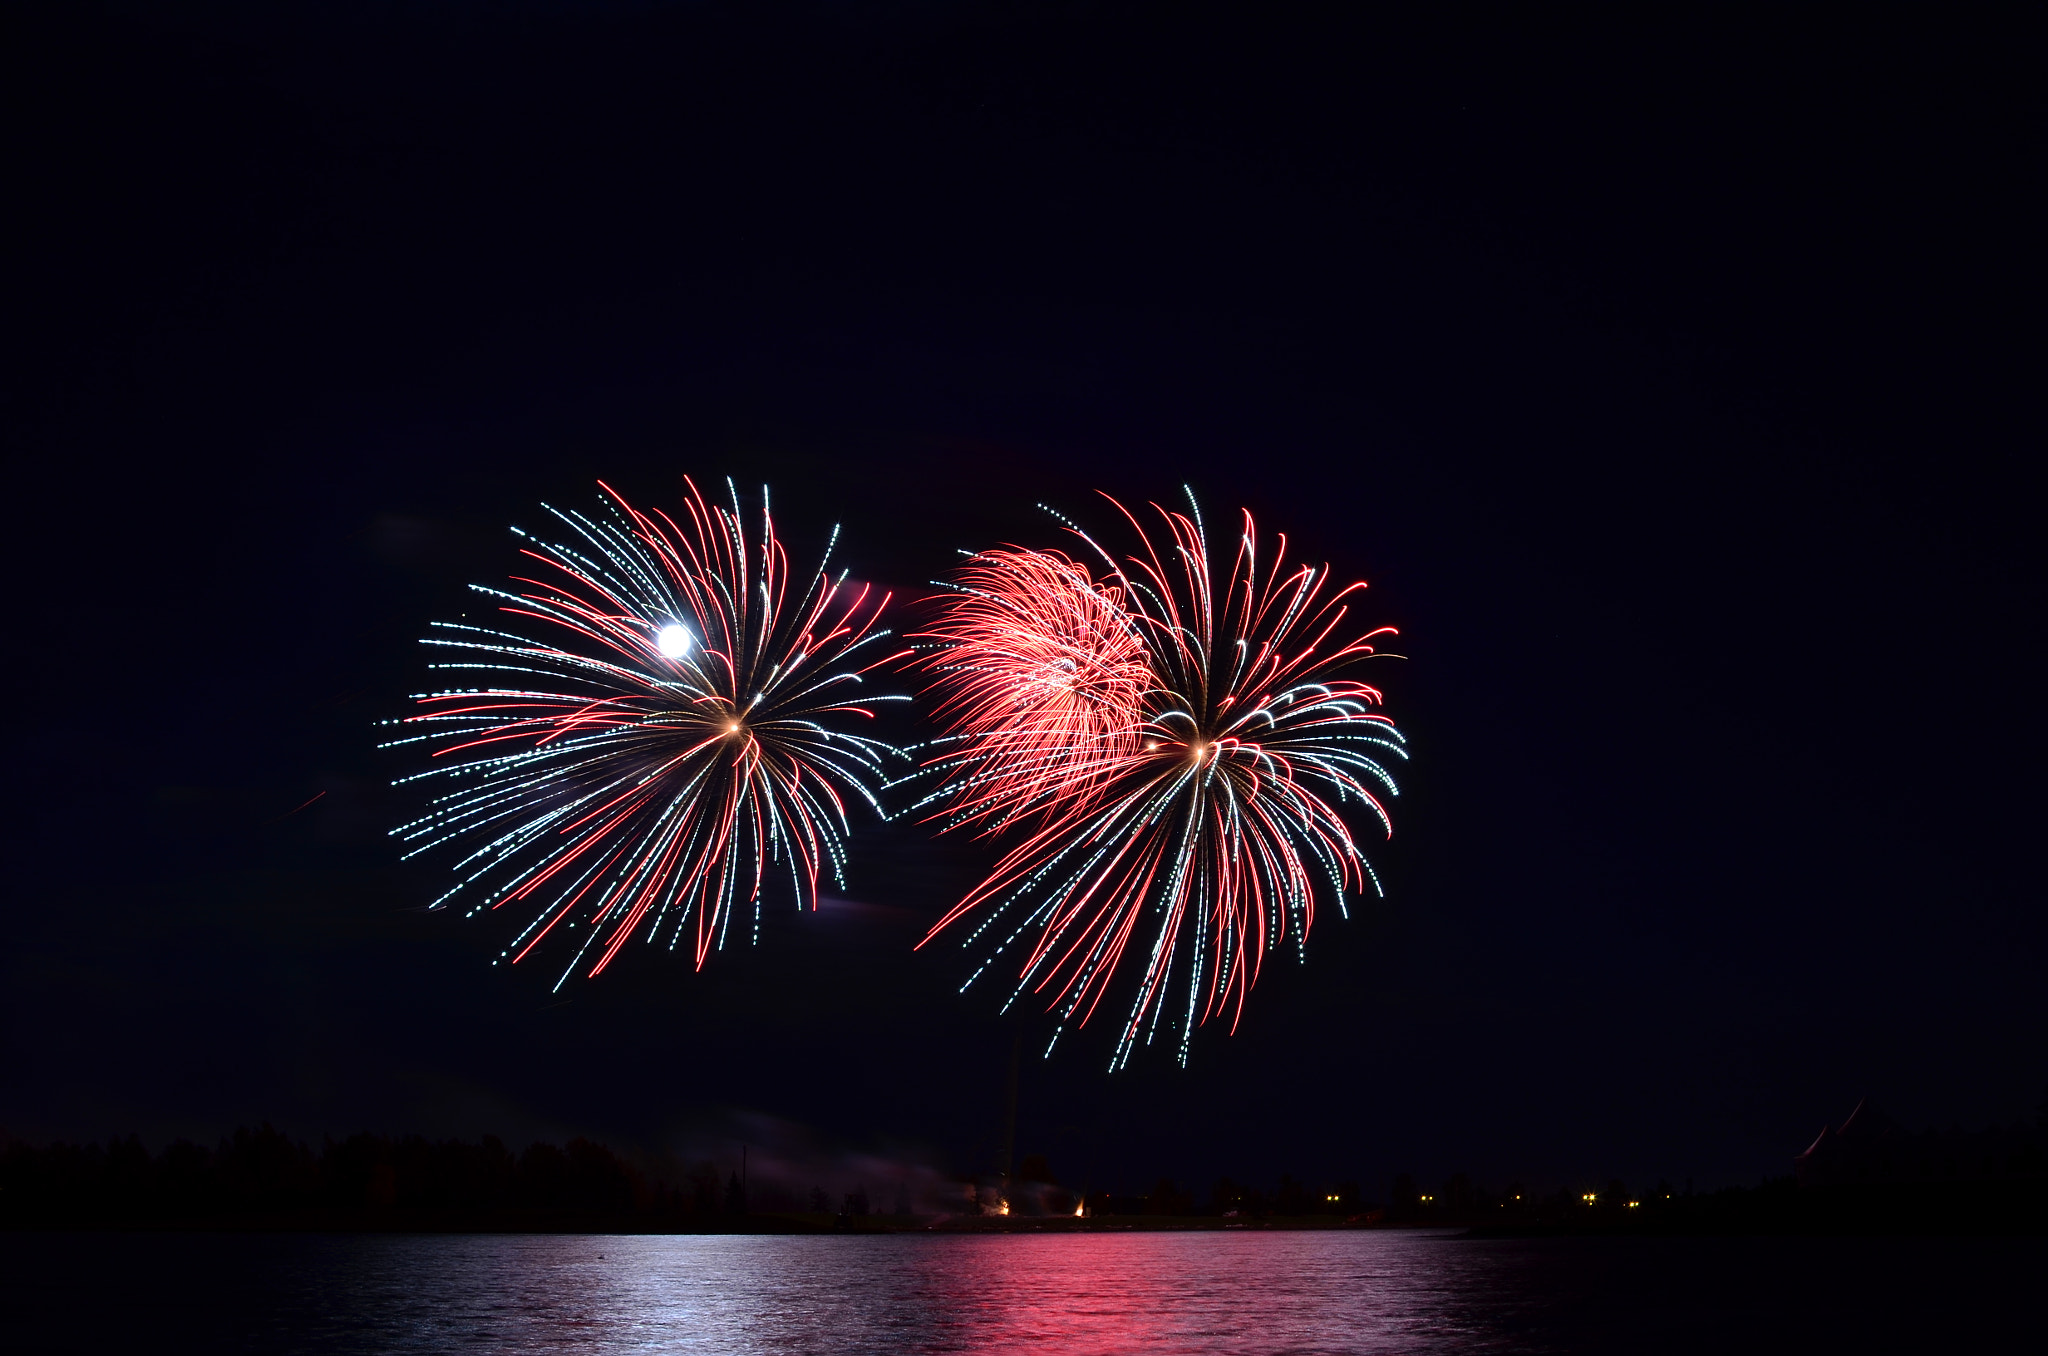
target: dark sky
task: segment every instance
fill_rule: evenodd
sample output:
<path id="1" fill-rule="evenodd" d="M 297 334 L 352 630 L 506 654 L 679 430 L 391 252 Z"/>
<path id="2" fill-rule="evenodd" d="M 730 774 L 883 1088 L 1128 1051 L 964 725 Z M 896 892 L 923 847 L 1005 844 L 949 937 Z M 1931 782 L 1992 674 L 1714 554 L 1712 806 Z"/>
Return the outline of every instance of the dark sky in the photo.
<path id="1" fill-rule="evenodd" d="M 751 1133 L 973 1168 L 992 1155 L 1010 1038 L 950 954 L 907 950 L 988 853 L 897 828 L 859 833 L 849 896 L 695 972 L 664 953 L 551 997 L 552 974 L 490 969 L 502 931 L 421 910 L 444 865 L 399 865 L 383 832 L 407 811 L 373 727 L 426 682 L 416 638 L 514 563 L 506 526 L 608 482 L 672 504 L 682 474 L 772 484 L 794 544 L 843 521 L 853 569 L 914 596 L 965 547 L 1057 537 L 1035 502 L 1086 512 L 1094 489 L 1251 507 L 1311 556 L 1363 577 L 1410 659 L 1376 674 L 1414 747 L 1379 903 L 1317 923 L 1306 965 L 1268 973 L 1241 1034 L 1110 1077 L 1099 1038 L 1024 1069 L 1017 1146 L 1092 1184 L 1357 1176 L 1754 1181 L 1868 1094 L 1911 1126 L 2030 1115 L 2048 1081 L 2041 870 L 2040 247 L 2041 87 L 2032 35 L 1895 10 L 1849 17 L 1439 11 L 1426 28 L 1273 7 L 642 4 L 14 7 L 6 20 L 5 438 L 13 581 L 0 1129 L 23 1136 L 212 1135 L 264 1117 L 300 1133 L 573 1134 L 656 1148 Z"/>

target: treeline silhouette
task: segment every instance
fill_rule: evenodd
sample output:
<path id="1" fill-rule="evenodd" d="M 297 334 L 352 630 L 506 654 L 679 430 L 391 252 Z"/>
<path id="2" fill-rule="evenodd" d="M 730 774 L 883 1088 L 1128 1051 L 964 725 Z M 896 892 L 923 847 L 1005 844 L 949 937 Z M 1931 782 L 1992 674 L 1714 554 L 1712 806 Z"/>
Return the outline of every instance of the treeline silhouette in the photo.
<path id="1" fill-rule="evenodd" d="M 1437 1227 L 1503 1235 L 1631 1233 L 1711 1234 L 1952 1232 L 2033 1234 L 2048 1231 L 2048 1174 L 2025 1168 L 2015 1172 L 1862 1181 L 1815 1186 L 1789 1176 L 1702 1192 L 1660 1181 L 1650 1188 L 1633 1188 L 1621 1180 L 1535 1192 L 1515 1183 L 1488 1189 L 1459 1173 L 1430 1188 L 1408 1174 L 1398 1175 L 1384 1193 L 1368 1198 L 1348 1181 L 1318 1191 L 1284 1178 L 1279 1191 L 1267 1192 L 1222 1178 L 1204 1198 L 1163 1178 L 1146 1194 L 1090 1193 L 1086 1204 L 1096 1224 L 1165 1228 Z"/>
<path id="2" fill-rule="evenodd" d="M 1322 1224 L 1458 1227 L 1492 1233 L 1667 1233 L 1958 1232 L 2037 1233 L 2048 1231 L 2048 1100 L 2032 1124 L 1909 1132 L 1869 1103 L 1860 1104 L 1840 1127 L 1828 1127 L 1793 1162 L 1794 1174 L 1704 1193 L 1662 1181 L 1641 1189 L 1616 1179 L 1536 1192 L 1518 1183 L 1489 1188 L 1458 1172 L 1432 1188 L 1406 1172 L 1395 1177 L 1383 1194 L 1369 1199 L 1354 1179 L 1314 1187 L 1283 1175 L 1274 1192 L 1221 1177 L 1203 1198 L 1163 1177 L 1145 1194 L 1089 1193 L 1086 1206 L 1094 1219 L 1131 1221 L 1133 1227 L 1311 1227 Z M 1025 1170 L 1052 1180 L 1042 1158 L 1026 1158 Z"/>
<path id="3" fill-rule="evenodd" d="M 335 1225 L 389 1221 L 462 1227 L 582 1227 L 601 1222 L 608 1228 L 717 1228 L 735 1225 L 749 1214 L 740 1177 L 707 1163 L 683 1170 L 673 1182 L 653 1178 L 600 1143 L 577 1137 L 560 1146 L 538 1141 L 515 1153 L 493 1135 L 476 1142 L 358 1134 L 313 1148 L 266 1124 L 237 1130 L 213 1148 L 179 1140 L 154 1155 L 134 1136 L 102 1145 L 8 1143 L 0 1153 L 0 1221 L 10 1226 L 268 1221 Z"/>
<path id="4" fill-rule="evenodd" d="M 802 1196 L 787 1183 L 756 1182 L 752 1200 L 735 1165 L 675 1163 L 655 1173 L 587 1138 L 533 1143 L 516 1152 L 492 1135 L 475 1142 L 358 1134 L 313 1148 L 268 1125 L 239 1129 L 211 1148 L 181 1140 L 153 1154 L 134 1136 L 102 1145 L 6 1143 L 0 1150 L 0 1227 L 203 1227 L 651 1232 L 699 1232 L 929 1228 L 1194 1228 L 1434 1226 L 1497 1232 L 2039 1232 L 2048 1227 L 2048 1102 L 2033 1125 L 1910 1134 L 1874 1108 L 1863 1104 L 1839 1127 L 1828 1127 L 1794 1162 L 1795 1175 L 1700 1194 L 1664 1181 L 1638 1191 L 1618 1179 L 1536 1192 L 1516 1183 L 1489 1188 L 1458 1172 L 1432 1188 L 1405 1172 L 1371 1196 L 1353 1178 L 1315 1186 L 1284 1174 L 1273 1191 L 1224 1176 L 1201 1195 L 1163 1176 L 1142 1194 L 1062 1188 L 1043 1154 L 1026 1154 L 1016 1175 L 959 1179 L 940 1216 L 914 1214 L 906 1183 L 888 1213 L 861 1188 L 843 1194 L 836 1215 L 822 1186 Z"/>
<path id="5" fill-rule="evenodd" d="M 1109 1192 L 1090 1193 L 1087 1206 L 1094 1215 L 1121 1215 L 1263 1219 L 1353 1215 L 1383 1209 L 1378 1203 L 1367 1199 L 1356 1181 L 1346 1180 L 1325 1188 L 1313 1187 L 1283 1173 L 1276 1190 L 1269 1191 L 1224 1177 L 1217 1180 L 1205 1198 L 1179 1187 L 1172 1178 L 1159 1178 L 1149 1192 L 1134 1195 Z"/>

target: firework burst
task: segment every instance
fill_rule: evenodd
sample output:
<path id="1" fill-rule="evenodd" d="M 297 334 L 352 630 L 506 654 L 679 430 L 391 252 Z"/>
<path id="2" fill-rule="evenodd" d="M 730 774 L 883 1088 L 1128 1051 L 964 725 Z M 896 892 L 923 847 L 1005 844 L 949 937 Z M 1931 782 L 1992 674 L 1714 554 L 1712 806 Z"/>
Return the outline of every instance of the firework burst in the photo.
<path id="1" fill-rule="evenodd" d="M 934 715 L 950 728 L 952 747 L 942 766 L 950 779 L 955 823 L 1009 822 L 1033 810 L 1047 815 L 1088 802 L 1101 787 L 1103 775 L 1121 766 L 1140 743 L 1144 694 L 1152 686 L 1143 638 L 1115 585 L 1099 586 L 1084 566 L 1059 552 L 1006 549 L 973 555 L 959 570 L 953 591 L 932 629 L 913 637 L 934 642 L 923 665 L 941 674 L 944 693 Z"/>
<path id="2" fill-rule="evenodd" d="M 1225 1012 L 1234 1030 L 1268 953 L 1289 944 L 1300 954 L 1319 900 L 1380 887 L 1345 818 L 1358 812 L 1392 832 L 1382 798 L 1398 792 L 1386 765 L 1406 752 L 1375 688 L 1338 673 L 1377 652 L 1371 641 L 1394 632 L 1345 626 L 1364 583 L 1332 589 L 1329 569 L 1286 565 L 1284 535 L 1266 564 L 1248 512 L 1220 578 L 1192 495 L 1187 513 L 1158 508 L 1159 542 L 1116 500 L 1137 548 L 1121 560 L 1069 523 L 1099 563 L 1097 572 L 1061 553 L 1007 549 L 970 557 L 925 639 L 948 730 L 925 769 L 941 783 L 923 804 L 941 806 L 947 829 L 968 826 L 1013 840 L 994 870 L 931 930 L 964 929 L 963 945 L 988 951 L 969 986 L 1007 956 L 1016 977 L 1009 1004 L 1031 993 L 1058 1016 L 1058 1034 L 1089 1019 L 1121 975 L 1133 974 L 1134 996 L 1115 1043 L 1112 1070 L 1153 1039 L 1170 1010 L 1183 1065 L 1194 1028 Z"/>
<path id="3" fill-rule="evenodd" d="M 448 656 L 433 669 L 474 672 L 492 686 L 451 688 L 416 696 L 422 712 L 390 723 L 415 730 L 385 745 L 433 743 L 436 766 L 400 781 L 449 781 L 422 817 L 393 831 L 416 854 L 453 843 L 468 848 L 454 867 L 460 879 L 433 907 L 468 896 L 471 913 L 521 905 L 531 918 L 499 959 L 520 962 L 552 935 L 572 953 L 557 987 L 586 962 L 589 976 L 602 972 L 636 934 L 676 949 L 687 935 L 698 968 L 725 939 L 735 913 L 750 905 L 757 941 L 764 886 L 785 870 L 799 903 L 815 907 L 820 870 L 841 881 L 849 800 L 874 801 L 891 746 L 846 727 L 872 718 L 874 704 L 906 697 L 863 695 L 863 675 L 903 654 L 863 659 L 857 654 L 889 635 L 876 624 L 889 598 L 826 573 L 830 555 L 808 579 L 793 576 L 764 494 L 757 531 L 749 532 L 735 492 L 730 508 L 711 504 L 688 479 L 682 521 L 638 511 L 606 485 L 596 514 L 550 509 L 562 541 L 519 533 L 540 578 L 514 578 L 512 590 L 475 586 L 508 620 L 496 626 L 441 622 L 425 643 Z"/>

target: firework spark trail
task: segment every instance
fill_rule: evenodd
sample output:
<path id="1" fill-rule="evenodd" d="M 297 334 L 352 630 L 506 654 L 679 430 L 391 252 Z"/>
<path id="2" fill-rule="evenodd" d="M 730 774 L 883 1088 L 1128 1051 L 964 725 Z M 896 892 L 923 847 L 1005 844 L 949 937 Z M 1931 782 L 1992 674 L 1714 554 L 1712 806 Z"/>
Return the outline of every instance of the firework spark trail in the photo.
<path id="1" fill-rule="evenodd" d="M 989 948 L 970 985 L 1016 947 L 1014 1002 L 1029 991 L 1058 1015 L 1059 1033 L 1092 1017 L 1118 977 L 1135 969 L 1135 997 L 1116 1039 L 1112 1070 L 1155 1037 L 1176 983 L 1186 992 L 1175 1016 L 1183 1065 L 1194 1029 L 1227 1010 L 1234 1031 L 1268 952 L 1290 941 L 1300 954 L 1319 899 L 1380 886 L 1342 813 L 1356 807 L 1392 832 L 1381 796 L 1398 794 L 1385 763 L 1406 753 L 1376 689 L 1336 672 L 1377 653 L 1371 643 L 1392 627 L 1344 637 L 1360 582 L 1332 591 L 1327 567 L 1285 566 L 1286 537 L 1262 567 L 1255 524 L 1247 512 L 1221 586 L 1192 494 L 1186 514 L 1153 506 L 1165 530 L 1163 551 L 1136 515 L 1112 499 L 1138 544 L 1121 560 L 1069 523 L 1100 563 L 1100 575 L 1063 553 L 1008 549 L 971 556 L 925 639 L 948 731 L 924 769 L 941 783 L 924 801 L 953 827 L 1017 837 L 1003 858 L 926 936 L 965 926 L 964 946 Z"/>
<path id="2" fill-rule="evenodd" d="M 890 635 L 876 626 L 889 597 L 826 575 L 831 550 L 799 592 L 764 496 L 756 533 L 748 532 L 735 491 L 730 508 L 712 505 L 687 477 L 683 521 L 639 511 L 605 485 L 599 514 L 546 509 L 569 535 L 554 542 L 519 532 L 544 578 L 513 578 L 519 593 L 473 585 L 521 630 L 443 622 L 424 644 L 453 653 L 433 669 L 479 671 L 501 685 L 417 694 L 423 713 L 388 723 L 417 730 L 383 746 L 432 743 L 437 765 L 397 784 L 439 777 L 454 783 L 420 818 L 393 831 L 416 854 L 456 842 L 474 845 L 454 866 L 461 879 L 432 906 L 469 894 L 472 914 L 518 902 L 537 911 L 499 959 L 522 960 L 558 929 L 577 940 L 558 987 L 596 951 L 588 975 L 601 973 L 635 934 L 676 947 L 688 931 L 697 968 L 724 941 L 737 904 L 752 904 L 757 940 L 764 887 L 772 867 L 786 867 L 799 904 L 815 905 L 821 869 L 842 884 L 848 798 L 875 802 L 891 745 L 843 728 L 902 696 L 862 695 L 862 676 L 909 653 L 861 659 L 855 654 Z"/>

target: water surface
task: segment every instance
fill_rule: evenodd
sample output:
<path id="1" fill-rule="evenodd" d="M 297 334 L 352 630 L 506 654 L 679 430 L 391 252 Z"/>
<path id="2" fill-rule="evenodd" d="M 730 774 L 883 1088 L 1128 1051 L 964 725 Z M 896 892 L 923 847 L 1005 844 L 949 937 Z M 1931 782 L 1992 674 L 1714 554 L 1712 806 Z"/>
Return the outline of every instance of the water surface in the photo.
<path id="1" fill-rule="evenodd" d="M 305 1353 L 523 1352 L 776 1353 L 1291 1353 L 1933 1351 L 1991 1341 L 2017 1325 L 2048 1264 L 2042 1239 L 1599 1239 L 1481 1240 L 1401 1232 L 819 1237 L 139 1234 L 0 1235 L 6 1347 L 11 1353 L 187 1350 Z"/>

